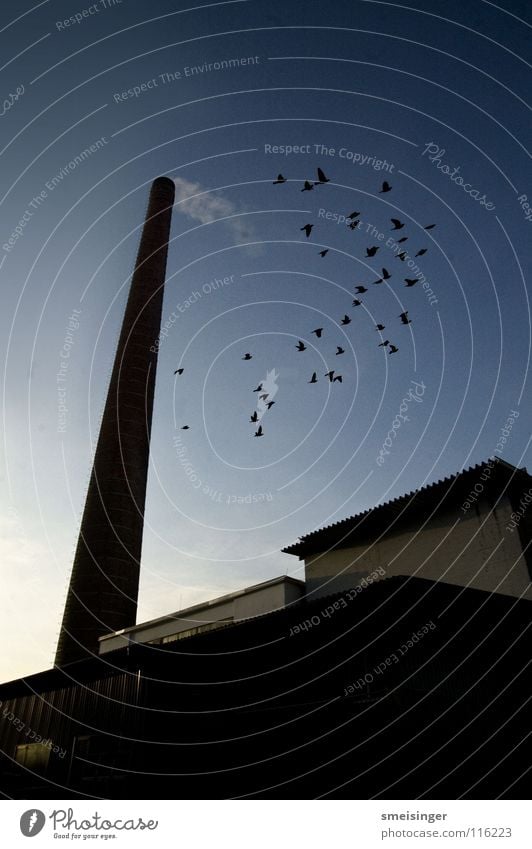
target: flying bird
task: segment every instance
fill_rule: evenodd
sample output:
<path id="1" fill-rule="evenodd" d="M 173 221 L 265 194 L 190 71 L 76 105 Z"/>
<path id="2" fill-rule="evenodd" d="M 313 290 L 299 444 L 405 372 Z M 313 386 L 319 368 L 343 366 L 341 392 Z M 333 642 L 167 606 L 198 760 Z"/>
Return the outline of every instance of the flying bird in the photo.
<path id="1" fill-rule="evenodd" d="M 252 359 L 252 355 L 248 352 L 240 359 L 245 360 L 247 361 Z"/>
<path id="2" fill-rule="evenodd" d="M 398 239 L 396 243 L 399 244 L 403 243 L 408 240 L 408 237 L 405 236 L 400 239 Z"/>
<path id="3" fill-rule="evenodd" d="M 350 222 L 351 223 L 347 226 L 351 229 L 354 230 L 358 228 L 360 221 L 354 220 Z"/>
<path id="4" fill-rule="evenodd" d="M 380 190 L 379 189 L 379 193 L 385 193 L 391 191 L 391 185 L 386 181 L 384 181 Z"/>
<path id="5" fill-rule="evenodd" d="M 371 246 L 373 247 L 366 248 L 366 258 L 370 258 L 374 257 L 379 249 L 379 247 L 377 246 Z"/>
<path id="6" fill-rule="evenodd" d="M 278 174 L 277 179 L 273 181 L 273 184 L 281 184 L 286 182 L 287 181 L 285 177 L 281 174 Z"/>
<path id="7" fill-rule="evenodd" d="M 327 372 L 324 376 L 329 378 L 330 382 L 333 382 L 334 378 L 334 370 Z"/>
<path id="8" fill-rule="evenodd" d="M 432 225 L 427 225 L 423 228 L 426 230 L 430 230 L 433 229 L 436 225 L 434 224 L 430 224 Z"/>
<path id="9" fill-rule="evenodd" d="M 361 285 L 359 285 L 355 287 L 355 290 L 357 294 L 362 294 L 368 291 L 367 288 Z"/>
<path id="10" fill-rule="evenodd" d="M 406 325 L 412 321 L 408 318 L 408 311 L 405 311 L 398 316 L 401 320 L 402 324 Z"/>
<path id="11" fill-rule="evenodd" d="M 261 392 L 263 388 L 263 385 L 264 384 L 260 383 L 257 388 L 252 391 L 255 392 Z"/>
<path id="12" fill-rule="evenodd" d="M 264 401 L 269 397 L 269 393 L 267 393 L 259 395 L 259 399 Z"/>
<path id="13" fill-rule="evenodd" d="M 321 338 L 322 334 L 323 328 L 318 328 L 314 330 L 311 332 L 317 336 L 317 338 Z"/>
<path id="14" fill-rule="evenodd" d="M 384 278 L 380 278 L 374 281 L 373 280 L 374 285 L 381 284 L 384 282 L 383 279 Z"/>
<path id="15" fill-rule="evenodd" d="M 396 353 L 398 350 L 398 349 L 395 345 L 391 344 L 390 343 L 389 348 L 390 348 L 389 353 L 390 354 Z"/>
<path id="16" fill-rule="evenodd" d="M 382 268 L 382 278 L 385 280 L 390 279 L 392 275 L 389 272 L 386 268 Z"/>
<path id="17" fill-rule="evenodd" d="M 271 408 L 275 403 L 275 401 L 269 401 L 266 406 L 267 406 L 268 409 L 272 409 Z"/>
<path id="18" fill-rule="evenodd" d="M 356 299 L 354 299 L 352 303 L 353 306 L 358 306 L 362 305 L 362 302 L 360 300 Z"/>
<path id="19" fill-rule="evenodd" d="M 393 225 L 394 225 L 392 229 L 394 230 L 398 230 L 402 229 L 405 225 L 405 223 L 400 221 L 401 220 L 394 218 L 390 219 Z"/>
<path id="20" fill-rule="evenodd" d="M 179 374 L 177 375 L 182 375 L 184 371 L 184 368 L 178 368 L 178 369 L 174 371 L 174 375 Z"/>
<path id="21" fill-rule="evenodd" d="M 344 353 L 345 351 L 341 346 L 337 346 L 337 348 L 336 355 L 340 355 Z"/>
<path id="22" fill-rule="evenodd" d="M 295 346 L 297 350 L 302 352 L 302 351 L 306 350 L 306 346 L 304 344 L 300 339 L 298 343 L 296 346 Z"/>
<path id="23" fill-rule="evenodd" d="M 403 253 L 398 254 L 396 258 L 397 258 L 404 262 L 407 256 L 406 252 L 401 252 Z"/>
<path id="24" fill-rule="evenodd" d="M 186 430 L 190 429 L 188 425 L 184 425 L 186 426 L 182 426 L 181 429 Z"/>
<path id="25" fill-rule="evenodd" d="M 251 416 L 250 419 L 250 423 L 256 423 L 258 420 L 258 414 L 256 410 Z"/>
<path id="26" fill-rule="evenodd" d="M 350 322 L 351 324 L 351 319 L 346 313 L 343 318 L 341 320 L 341 324 L 344 325 L 348 325 Z"/>
<path id="27" fill-rule="evenodd" d="M 378 347 L 386 347 L 390 344 L 389 341 L 390 340 L 386 340 L 381 343 L 379 343 Z"/>
<path id="28" fill-rule="evenodd" d="M 312 384 L 314 383 L 317 383 L 317 374 L 315 371 L 312 375 L 312 379 L 307 382 Z"/>
<path id="29" fill-rule="evenodd" d="M 300 231 L 305 231 L 307 239 L 310 235 L 314 225 L 310 224 L 307 224 L 301 228 L 300 227 Z"/>
<path id="30" fill-rule="evenodd" d="M 329 178 L 327 178 L 322 169 L 318 167 L 317 170 L 318 177 L 318 181 L 314 185 L 320 184 L 324 184 L 330 181 Z"/>
<path id="31" fill-rule="evenodd" d="M 376 325 L 376 330 L 380 332 L 381 331 L 386 328 L 385 327 L 383 324 L 382 324 L 380 323 Z"/>
<path id="32" fill-rule="evenodd" d="M 259 437 L 263 436 L 262 424 L 261 426 L 260 424 L 257 430 L 254 435 L 255 437 Z"/>
<path id="33" fill-rule="evenodd" d="M 329 251 L 329 249 L 325 249 L 321 251 L 320 250 L 319 255 L 324 258 Z"/>
<path id="34" fill-rule="evenodd" d="M 302 192 L 307 191 L 313 190 L 314 189 L 314 185 L 310 182 L 307 180 L 305 180 L 303 189 L 301 189 Z"/>
<path id="35" fill-rule="evenodd" d="M 342 377 L 341 375 L 337 375 L 336 377 L 335 375 L 332 382 L 342 382 Z"/>
<path id="36" fill-rule="evenodd" d="M 418 281 L 418 279 L 417 278 L 411 279 L 413 278 L 405 278 L 406 287 L 411 287 L 415 285 Z"/>
<path id="37" fill-rule="evenodd" d="M 354 212 L 353 212 L 348 216 L 348 219 L 352 220 L 359 216 L 360 214 L 360 212 L 356 211 Z"/>
<path id="38" fill-rule="evenodd" d="M 416 257 L 424 255 L 427 251 L 426 247 L 422 249 L 421 249 L 415 254 L 415 258 Z"/>

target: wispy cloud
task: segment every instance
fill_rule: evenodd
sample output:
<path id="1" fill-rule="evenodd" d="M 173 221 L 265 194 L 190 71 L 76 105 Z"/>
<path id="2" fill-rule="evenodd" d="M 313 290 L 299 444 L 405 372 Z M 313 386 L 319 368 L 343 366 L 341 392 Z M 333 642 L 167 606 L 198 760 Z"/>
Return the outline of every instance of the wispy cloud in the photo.
<path id="1" fill-rule="evenodd" d="M 181 178 L 174 178 L 175 187 L 175 202 L 179 211 L 195 221 L 204 224 L 224 219 L 223 225 L 230 229 L 237 244 L 243 244 L 254 241 L 257 237 L 252 226 L 249 222 L 244 210 L 238 209 L 234 203 L 223 196 L 220 192 L 206 189 L 201 184 Z"/>

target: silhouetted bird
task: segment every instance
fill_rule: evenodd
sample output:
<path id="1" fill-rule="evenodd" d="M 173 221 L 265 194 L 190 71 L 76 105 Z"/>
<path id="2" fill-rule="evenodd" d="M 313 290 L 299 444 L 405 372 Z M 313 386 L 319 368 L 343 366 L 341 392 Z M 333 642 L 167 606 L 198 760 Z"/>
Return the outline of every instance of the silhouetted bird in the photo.
<path id="1" fill-rule="evenodd" d="M 259 395 L 259 399 L 264 401 L 269 397 L 269 393 L 267 393 Z"/>
<path id="2" fill-rule="evenodd" d="M 386 340 L 381 343 L 379 343 L 378 347 L 385 347 L 389 345 L 389 340 Z"/>
<path id="3" fill-rule="evenodd" d="M 374 281 L 373 280 L 374 285 L 381 284 L 384 282 L 383 279 L 384 278 L 380 278 Z"/>
<path id="4" fill-rule="evenodd" d="M 329 251 L 329 249 L 325 249 L 321 251 L 320 250 L 319 254 L 321 257 L 325 257 L 325 256 Z"/>
<path id="5" fill-rule="evenodd" d="M 310 235 L 314 225 L 310 224 L 308 224 L 299 229 L 302 231 L 305 231 L 307 239 Z"/>
<path id="6" fill-rule="evenodd" d="M 401 220 L 394 218 L 390 219 L 393 225 L 394 225 L 392 229 L 394 230 L 398 230 L 402 229 L 405 225 L 405 223 L 400 221 Z"/>
<path id="7" fill-rule="evenodd" d="M 179 374 L 177 375 L 182 375 L 184 371 L 184 368 L 178 368 L 175 372 L 174 370 L 174 375 Z"/>
<path id="8" fill-rule="evenodd" d="M 318 167 L 317 170 L 318 177 L 318 181 L 314 185 L 320 184 L 324 184 L 330 181 L 329 178 L 327 178 L 322 169 Z"/>
<path id="9" fill-rule="evenodd" d="M 382 268 L 382 276 L 384 280 L 390 279 L 392 275 L 389 272 L 386 268 Z"/>
<path id="10" fill-rule="evenodd" d="M 371 246 L 373 247 L 366 248 L 366 257 L 369 258 L 374 257 L 379 249 L 379 247 L 377 246 Z"/>
<path id="11" fill-rule="evenodd" d="M 310 381 L 307 382 L 312 384 L 314 383 L 317 383 L 317 374 L 318 373 L 314 372 Z"/>
<path id="12" fill-rule="evenodd" d="M 346 313 L 343 318 L 341 320 L 341 324 L 344 325 L 348 325 L 350 322 L 351 324 L 351 319 Z"/>
<path id="13" fill-rule="evenodd" d="M 333 382 L 339 381 L 337 382 L 342 382 L 342 376 L 340 375 L 333 377 Z"/>
<path id="14" fill-rule="evenodd" d="M 385 193 L 390 191 L 392 187 L 391 186 L 387 181 L 384 181 L 380 190 L 379 189 L 379 193 Z"/>
<path id="15" fill-rule="evenodd" d="M 281 184 L 286 182 L 286 178 L 281 174 L 278 174 L 277 178 L 274 182 L 273 180 L 273 184 Z"/>
<path id="16" fill-rule="evenodd" d="M 397 353 L 398 349 L 395 345 L 391 344 L 388 346 L 390 347 L 389 354 Z"/>
<path id="17" fill-rule="evenodd" d="M 250 360 L 252 359 L 252 355 L 250 353 L 246 353 L 242 358 L 242 360 Z"/>
<path id="18" fill-rule="evenodd" d="M 421 249 L 415 254 L 415 258 L 416 257 L 424 255 L 427 251 L 426 247 L 422 249 Z"/>
<path id="19" fill-rule="evenodd" d="M 426 230 L 430 230 L 433 229 L 436 225 L 434 224 L 430 224 L 432 225 L 427 225 L 423 228 Z"/>
<path id="20" fill-rule="evenodd" d="M 409 278 L 405 278 L 406 287 L 411 287 L 415 285 L 418 281 L 418 279 L 417 278 L 413 279 Z"/>
<path id="21" fill-rule="evenodd" d="M 256 423 L 258 420 L 258 415 L 257 411 L 255 411 L 250 418 L 250 422 L 252 423 Z"/>
<path id="22" fill-rule="evenodd" d="M 345 351 L 341 346 L 337 346 L 337 348 L 336 355 L 340 355 L 344 353 Z"/>
<path id="23" fill-rule="evenodd" d="M 354 299 L 352 303 L 353 306 L 358 306 L 362 305 L 362 302 L 358 299 Z"/>
<path id="24" fill-rule="evenodd" d="M 358 229 L 360 221 L 354 220 L 353 221 L 352 220 L 348 226 L 352 230 Z"/>
<path id="25" fill-rule="evenodd" d="M 262 424 L 261 426 L 260 424 L 257 430 L 254 435 L 255 437 L 259 437 L 263 436 Z"/>
<path id="26" fill-rule="evenodd" d="M 271 408 L 275 403 L 275 401 L 268 401 L 266 407 L 267 405 L 268 409 L 272 409 Z"/>
<path id="27" fill-rule="evenodd" d="M 401 320 L 402 324 L 406 325 L 412 321 L 408 318 L 408 311 L 405 311 L 398 316 Z"/>
<path id="28" fill-rule="evenodd" d="M 263 385 L 264 384 L 260 383 L 257 388 L 252 391 L 255 392 L 261 392 L 263 388 Z"/>
<path id="29" fill-rule="evenodd" d="M 360 212 L 356 211 L 354 212 L 353 212 L 348 216 L 348 219 L 352 220 L 356 218 L 360 215 Z"/>
<path id="30" fill-rule="evenodd" d="M 330 382 L 333 382 L 334 376 L 334 370 L 327 372 L 324 376 L 329 378 Z"/>
<path id="31" fill-rule="evenodd" d="M 380 332 L 381 331 L 386 328 L 385 327 L 383 324 L 382 324 L 380 323 L 376 325 L 376 330 Z"/>
<path id="32" fill-rule="evenodd" d="M 302 341 L 300 340 L 296 346 L 295 346 L 298 351 L 302 351 L 306 350 L 306 347 Z"/>
<path id="33" fill-rule="evenodd" d="M 312 331 L 312 333 L 313 333 L 318 337 L 316 338 L 321 338 L 323 330 L 323 328 L 318 328 Z"/>
<path id="34" fill-rule="evenodd" d="M 401 252 L 403 253 L 398 254 L 396 258 L 397 258 L 404 262 L 406 258 L 407 255 L 406 252 Z"/>
<path id="35" fill-rule="evenodd" d="M 359 285 L 355 287 L 355 290 L 357 294 L 362 294 L 368 291 L 367 288 L 361 285 Z"/>
<path id="36" fill-rule="evenodd" d="M 396 243 L 399 244 L 403 243 L 408 240 L 408 237 L 405 236 L 400 239 L 398 239 Z"/>
<path id="37" fill-rule="evenodd" d="M 303 189 L 301 189 L 302 192 L 307 191 L 313 190 L 314 189 L 314 185 L 310 182 L 307 180 L 305 180 Z"/>
<path id="38" fill-rule="evenodd" d="M 190 429 L 191 428 L 187 425 L 183 426 L 182 425 L 181 429 L 186 430 Z"/>

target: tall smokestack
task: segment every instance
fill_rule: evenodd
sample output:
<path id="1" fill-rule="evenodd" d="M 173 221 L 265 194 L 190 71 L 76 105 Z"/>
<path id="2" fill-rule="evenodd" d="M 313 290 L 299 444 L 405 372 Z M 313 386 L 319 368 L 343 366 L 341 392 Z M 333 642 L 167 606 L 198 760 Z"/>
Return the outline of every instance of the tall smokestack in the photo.
<path id="1" fill-rule="evenodd" d="M 157 356 L 156 342 L 160 328 L 169 234 L 175 189 L 172 179 L 161 177 L 153 182 L 144 226 L 117 349 L 88 490 L 57 649 L 55 664 L 60 666 L 98 653 L 98 636 L 135 624 L 136 618 L 142 537 Z"/>

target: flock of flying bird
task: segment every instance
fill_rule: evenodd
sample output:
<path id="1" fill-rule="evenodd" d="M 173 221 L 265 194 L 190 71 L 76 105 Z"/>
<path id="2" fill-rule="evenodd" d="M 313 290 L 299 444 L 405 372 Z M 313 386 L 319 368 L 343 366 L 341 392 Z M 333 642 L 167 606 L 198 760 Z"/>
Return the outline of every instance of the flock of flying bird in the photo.
<path id="1" fill-rule="evenodd" d="M 301 191 L 305 192 L 313 190 L 315 186 L 323 185 L 331 181 L 318 166 L 317 171 L 318 181 L 305 180 Z M 349 222 L 348 228 L 353 231 L 358 229 L 361 222 L 360 212 L 354 211 L 347 218 Z M 264 401 L 268 410 L 276 403 L 272 400 L 268 401 L 269 394 L 263 392 L 263 386 L 261 382 L 253 392 L 260 393 L 259 398 Z M 343 379 L 341 374 L 336 374 L 333 369 L 323 375 L 332 383 L 342 383 Z M 394 354 L 398 352 L 398 347 L 387 339 L 380 342 L 378 347 L 389 348 L 389 354 Z M 382 276 L 372 283 L 378 285 L 391 278 L 392 274 L 387 269 L 382 267 Z M 406 224 L 397 218 L 391 218 L 392 232 L 402 230 Z M 366 248 L 365 259 L 374 258 L 380 247 L 373 245 Z M 408 316 L 408 311 L 404 311 L 398 316 L 402 325 L 409 325 L 411 321 Z M 313 230 L 314 224 L 306 224 L 299 229 L 309 238 Z M 388 182 L 384 180 L 378 193 L 389 193 L 393 188 Z M 404 278 L 405 285 L 408 289 L 418 283 L 418 278 Z M 277 177 L 273 182 L 274 186 L 286 183 L 288 179 L 279 173 Z M 355 290 L 355 295 L 362 295 L 368 291 L 367 287 L 363 285 L 356 285 Z M 352 320 L 346 313 L 339 322 L 340 326 L 345 326 L 350 324 Z M 300 339 L 295 347 L 298 352 L 303 352 L 308 348 Z M 318 339 L 322 337 L 324 328 L 320 327 L 311 331 Z M 401 251 L 395 257 L 404 262 L 407 257 L 406 251 Z M 308 384 L 314 384 L 318 382 L 317 373 L 313 372 Z M 251 424 L 259 422 L 257 410 L 250 417 Z M 427 252 L 427 248 L 422 248 L 415 253 L 415 258 L 422 256 Z M 345 353 L 345 349 L 337 344 L 336 357 Z M 254 434 L 256 438 L 264 435 L 260 424 Z M 362 306 L 362 301 L 355 297 L 352 302 L 353 307 Z M 242 360 L 247 361 L 252 360 L 252 354 L 248 352 L 243 355 Z M 385 328 L 385 324 L 377 323 L 376 329 L 380 334 Z M 408 241 L 408 236 L 403 236 L 397 240 L 396 245 Z M 329 248 L 319 251 L 320 257 L 324 258 L 329 252 Z M 173 375 L 183 375 L 184 368 L 178 368 Z M 425 231 L 435 228 L 435 223 L 424 226 Z M 190 425 L 184 425 L 181 429 L 188 430 Z"/>

